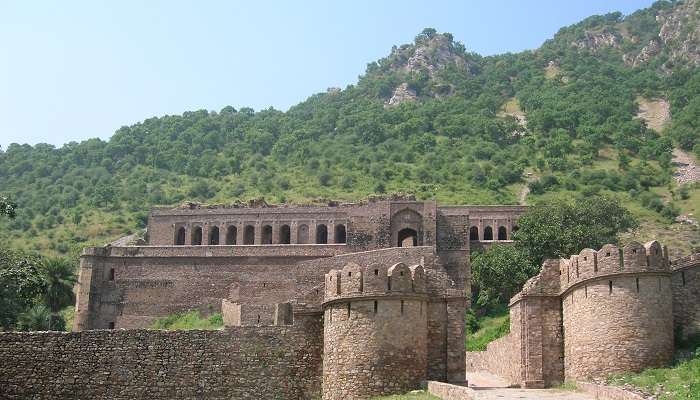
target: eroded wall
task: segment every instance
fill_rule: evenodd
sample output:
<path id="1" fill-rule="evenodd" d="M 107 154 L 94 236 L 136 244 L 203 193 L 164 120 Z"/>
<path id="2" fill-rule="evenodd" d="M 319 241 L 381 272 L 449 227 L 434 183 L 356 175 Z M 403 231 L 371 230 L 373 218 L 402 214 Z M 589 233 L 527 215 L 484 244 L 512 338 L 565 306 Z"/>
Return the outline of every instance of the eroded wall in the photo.
<path id="1" fill-rule="evenodd" d="M 101 330 L 70 333 L 50 332 L 22 333 L 0 333 L 0 399 L 53 399 L 57 398 L 132 399 L 318 399 L 321 392 L 321 375 L 322 329 L 319 317 L 296 322 L 295 326 L 279 327 L 248 327 L 232 328 L 222 331 L 191 331 Z"/>
<path id="2" fill-rule="evenodd" d="M 673 312 L 675 329 L 678 335 L 684 339 L 693 336 L 700 335 L 700 253 L 685 257 L 674 262 L 671 280 L 673 295 Z"/>

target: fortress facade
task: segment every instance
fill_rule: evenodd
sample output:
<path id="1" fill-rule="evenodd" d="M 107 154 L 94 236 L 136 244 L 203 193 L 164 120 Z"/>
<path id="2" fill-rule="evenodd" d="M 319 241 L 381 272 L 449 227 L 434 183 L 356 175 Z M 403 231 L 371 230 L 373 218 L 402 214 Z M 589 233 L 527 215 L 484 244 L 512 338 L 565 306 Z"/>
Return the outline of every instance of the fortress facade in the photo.
<path id="1" fill-rule="evenodd" d="M 525 206 L 442 206 L 434 202 L 398 197 L 370 199 L 361 203 L 314 206 L 271 206 L 261 202 L 227 207 L 190 204 L 175 208 L 156 208 L 150 213 L 146 241 L 113 244 L 84 250 L 81 261 L 73 332 L 0 332 L 0 398 L 95 398 L 320 399 L 361 399 L 416 390 L 428 381 L 464 382 L 467 370 L 489 370 L 522 387 L 547 387 L 567 380 L 584 380 L 612 373 L 664 365 L 672 359 L 674 330 L 680 337 L 700 333 L 700 256 L 694 255 L 670 263 L 666 251 L 656 242 L 589 249 L 567 259 L 545 261 L 539 275 L 531 279 L 510 302 L 510 334 L 490 344 L 485 352 L 465 352 L 465 313 L 470 303 L 470 251 L 510 241 Z M 225 329 L 210 331 L 163 331 L 143 329 L 160 317 L 195 309 L 207 314 L 222 312 Z"/>

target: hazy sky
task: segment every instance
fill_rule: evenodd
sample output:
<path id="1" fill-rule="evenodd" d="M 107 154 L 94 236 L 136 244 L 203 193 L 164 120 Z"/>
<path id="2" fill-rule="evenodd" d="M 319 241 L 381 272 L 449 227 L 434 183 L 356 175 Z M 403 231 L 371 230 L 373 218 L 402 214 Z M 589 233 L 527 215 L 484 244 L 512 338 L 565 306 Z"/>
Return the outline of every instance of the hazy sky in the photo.
<path id="1" fill-rule="evenodd" d="M 579 0 L 387 1 L 373 0 L 272 2 L 268 1 L 48 1 L 0 0 L 0 146 L 5 149 L 9 143 L 49 143 L 57 145 L 94 137 L 108 139 L 117 128 L 151 117 L 200 109 L 219 110 L 225 106 L 285 109 L 330 86 L 344 87 L 355 82 L 368 63 L 388 54 L 392 45 L 410 42 L 425 27 L 433 27 L 440 32 L 450 32 L 470 50 L 486 55 L 536 48 L 563 26 L 574 23 L 590 15 L 618 11 L 627 14 L 651 4 L 653 0 Z"/>

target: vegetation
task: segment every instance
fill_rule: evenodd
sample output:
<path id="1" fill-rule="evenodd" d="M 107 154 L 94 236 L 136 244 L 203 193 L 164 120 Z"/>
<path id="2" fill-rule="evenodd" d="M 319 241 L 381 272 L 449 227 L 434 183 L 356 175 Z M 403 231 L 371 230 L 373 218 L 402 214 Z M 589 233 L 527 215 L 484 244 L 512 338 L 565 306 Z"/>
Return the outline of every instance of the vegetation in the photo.
<path id="1" fill-rule="evenodd" d="M 489 343 L 506 335 L 510 332 L 510 327 L 509 312 L 506 306 L 494 311 L 489 315 L 476 318 L 473 313 L 468 314 L 467 319 L 473 321 L 467 325 L 467 340 L 466 347 L 467 351 L 485 351 L 488 344 Z"/>
<path id="2" fill-rule="evenodd" d="M 525 282 L 539 271 L 542 261 L 546 258 L 558 258 L 576 254 L 584 248 L 598 248 L 607 243 L 617 244 L 622 233 L 637 226 L 636 220 L 617 200 L 603 196 L 594 195 L 586 197 L 580 196 L 563 199 L 553 199 L 535 204 L 518 220 L 519 228 L 514 234 L 515 246 L 507 245 L 494 245 L 484 252 L 472 254 L 472 286 L 474 294 L 474 307 L 478 316 L 499 310 L 519 291 Z"/>
<path id="3" fill-rule="evenodd" d="M 690 353 L 690 357 L 685 357 L 677 361 L 673 367 L 648 369 L 640 373 L 629 373 L 610 377 L 608 382 L 614 385 L 621 385 L 628 384 L 641 389 L 651 394 L 655 394 L 659 400 L 697 399 L 700 394 L 700 336 L 693 340 L 676 343 L 681 348 L 678 354 Z"/>
<path id="4" fill-rule="evenodd" d="M 76 280 L 75 273 L 75 266 L 65 259 L 43 258 L 35 254 L 11 250 L 0 247 L 0 329 L 5 330 L 17 329 L 24 330 L 65 330 L 65 324 L 64 316 L 60 313 L 64 308 L 74 304 L 73 287 Z"/>
<path id="5" fill-rule="evenodd" d="M 149 329 L 166 330 L 192 330 L 196 329 L 203 330 L 214 330 L 223 328 L 223 318 L 221 314 L 217 313 L 211 315 L 207 317 L 202 316 L 197 310 L 187 311 L 188 312 L 177 313 L 158 319 L 152 323 Z"/>

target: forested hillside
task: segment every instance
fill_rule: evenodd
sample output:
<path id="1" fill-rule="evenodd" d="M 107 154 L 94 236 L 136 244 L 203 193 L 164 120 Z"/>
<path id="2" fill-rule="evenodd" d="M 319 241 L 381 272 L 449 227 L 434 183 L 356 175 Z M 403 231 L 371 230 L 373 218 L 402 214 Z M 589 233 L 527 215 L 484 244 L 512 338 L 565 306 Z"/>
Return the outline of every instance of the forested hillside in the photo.
<path id="1" fill-rule="evenodd" d="M 156 117 L 118 129 L 108 142 L 96 138 L 63 146 L 12 144 L 0 154 L 0 192 L 18 204 L 16 219 L 0 219 L 0 239 L 5 245 L 48 253 L 75 255 L 85 245 L 105 242 L 144 227 L 148 210 L 152 206 L 193 200 L 218 204 L 263 197 L 269 202 L 306 202 L 321 198 L 356 200 L 371 194 L 400 191 L 446 203 L 495 204 L 532 203 L 540 199 L 604 193 L 623 202 L 642 222 L 638 236 L 657 236 L 681 252 L 700 247 L 700 233 L 692 221 L 700 212 L 700 188 L 691 181 L 681 186 L 674 178 L 673 148 L 700 156 L 700 35 L 698 0 L 681 3 L 664 1 L 625 17 L 618 13 L 591 17 L 558 33 L 536 50 L 486 57 L 473 53 L 449 34 L 426 28 L 412 43 L 393 48 L 389 56 L 369 65 L 357 84 L 316 94 L 286 111 L 224 108 L 218 111 L 199 110 L 171 116 Z M 670 105 L 670 118 L 653 131 L 639 115 L 641 103 L 659 100 Z M 679 214 L 690 215 L 691 224 L 674 222 Z"/>

